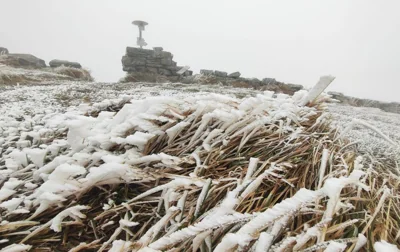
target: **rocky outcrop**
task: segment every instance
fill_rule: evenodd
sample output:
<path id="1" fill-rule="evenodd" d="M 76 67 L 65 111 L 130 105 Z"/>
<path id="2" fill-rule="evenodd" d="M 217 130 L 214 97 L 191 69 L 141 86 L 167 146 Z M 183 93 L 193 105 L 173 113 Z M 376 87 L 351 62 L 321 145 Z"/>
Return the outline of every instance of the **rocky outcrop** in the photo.
<path id="1" fill-rule="evenodd" d="M 262 82 L 267 85 L 276 83 L 276 80 L 273 78 L 265 78 L 261 80 L 263 81 Z"/>
<path id="2" fill-rule="evenodd" d="M 125 71 L 131 74 L 134 73 L 148 73 L 161 75 L 166 76 L 178 76 L 177 72 L 183 67 L 177 66 L 177 62 L 173 61 L 173 56 L 170 52 L 164 51 L 162 47 L 154 47 L 153 50 L 131 47 L 126 47 L 126 54 L 122 58 L 123 71 Z M 181 75 L 187 76 L 192 74 L 192 71 L 186 71 Z"/>
<path id="3" fill-rule="evenodd" d="M 362 99 L 344 95 L 343 93 L 335 92 L 328 92 L 334 99 L 338 100 L 341 104 L 359 107 L 369 107 L 378 108 L 384 111 L 394 113 L 400 113 L 400 103 L 392 102 L 383 102 L 374 100 L 366 99 Z"/>
<path id="4" fill-rule="evenodd" d="M 294 84 L 288 84 L 276 81 L 269 84 L 266 84 L 262 81 L 256 78 L 247 78 L 226 76 L 226 77 L 217 76 L 213 70 L 207 70 L 203 69 L 200 70 L 201 74 L 187 77 L 179 81 L 183 83 L 190 84 L 220 84 L 233 87 L 244 88 L 251 88 L 259 90 L 269 90 L 273 91 L 277 93 L 283 93 L 287 94 L 292 95 L 297 91 L 303 89 L 303 86 Z"/>
<path id="5" fill-rule="evenodd" d="M 220 77 L 227 77 L 227 72 L 219 71 L 215 70 L 217 71 L 214 71 L 214 75 Z"/>
<path id="6" fill-rule="evenodd" d="M 1 47 L 0 48 L 0 55 L 10 54 L 9 53 L 9 52 L 7 48 Z"/>
<path id="7" fill-rule="evenodd" d="M 6 65 L 14 67 L 25 68 L 42 68 L 46 67 L 45 61 L 30 54 L 6 54 L 0 56 L 0 63 Z"/>
<path id="8" fill-rule="evenodd" d="M 49 62 L 50 67 L 54 67 L 52 68 L 63 66 L 75 68 L 79 68 L 78 69 L 82 68 L 81 64 L 77 62 L 70 62 L 70 61 L 54 59 Z"/>
<path id="9" fill-rule="evenodd" d="M 234 72 L 228 75 L 228 77 L 233 78 L 239 78 L 241 75 L 241 73 L 237 71 L 235 72 Z"/>
<path id="10" fill-rule="evenodd" d="M 214 71 L 213 70 L 201 69 L 200 72 L 200 74 L 205 75 L 214 75 Z"/>

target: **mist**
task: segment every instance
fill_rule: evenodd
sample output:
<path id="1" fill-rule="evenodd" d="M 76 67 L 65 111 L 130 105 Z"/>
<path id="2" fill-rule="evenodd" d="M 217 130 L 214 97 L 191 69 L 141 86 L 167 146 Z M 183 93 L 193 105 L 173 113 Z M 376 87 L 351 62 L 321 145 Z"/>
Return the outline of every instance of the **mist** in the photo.
<path id="1" fill-rule="evenodd" d="M 133 0 L 107 1 L 103 0 L 67 1 L 39 0 L 35 1 L 3 0 L 0 18 L 0 45 L 9 49 L 10 53 L 30 53 L 49 62 L 53 59 L 62 59 L 79 62 L 86 68 L 90 69 L 97 82 L 116 82 L 126 74 L 122 71 L 121 58 L 127 46 L 136 46 L 137 28 L 130 23 L 134 20 L 146 20 L 149 24 L 143 34 L 149 48 L 160 46 L 174 54 L 174 59 L 180 65 L 189 65 L 196 74 L 201 69 L 215 69 L 229 72 L 240 71 L 243 77 L 255 77 L 260 79 L 270 77 L 288 83 L 300 84 L 309 87 L 316 83 L 320 75 L 331 74 L 337 77 L 329 89 L 353 96 L 388 101 L 399 101 L 400 86 L 398 79 L 400 64 L 400 20 L 398 16 L 400 2 L 395 0 L 381 1 L 246 1 L 213 1 L 209 0 L 197 1 L 175 0 L 171 1 Z"/>

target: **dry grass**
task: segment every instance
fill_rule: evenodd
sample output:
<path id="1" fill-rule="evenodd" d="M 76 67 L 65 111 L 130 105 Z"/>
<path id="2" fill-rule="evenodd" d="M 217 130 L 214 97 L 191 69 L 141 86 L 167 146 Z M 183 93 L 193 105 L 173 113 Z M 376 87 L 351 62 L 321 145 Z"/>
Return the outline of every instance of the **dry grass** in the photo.
<path id="1" fill-rule="evenodd" d="M 54 72 L 59 74 L 71 77 L 75 80 L 88 81 L 94 81 L 94 78 L 93 78 L 88 70 L 82 68 L 80 69 L 71 67 L 59 66 L 61 67 L 54 68 Z"/>
<path id="2" fill-rule="evenodd" d="M 42 82 L 63 80 L 80 81 L 95 81 L 91 76 L 89 71 L 85 69 L 79 69 L 68 67 L 63 66 L 56 68 L 27 69 L 23 68 L 16 68 L 0 64 L 0 84 L 9 85 L 21 84 L 38 83 Z"/>
<path id="3" fill-rule="evenodd" d="M 99 185 L 68 199 L 62 206 L 53 208 L 28 221 L 29 215 L 5 216 L 10 223 L 0 226 L 0 234 L 14 243 L 21 242 L 35 246 L 34 251 L 67 251 L 75 247 L 87 251 L 99 251 L 110 248 L 112 241 L 118 239 L 130 241 L 130 249 L 135 251 L 147 246 L 165 251 L 215 250 L 228 234 L 238 232 L 258 215 L 265 212 L 277 217 L 255 232 L 244 245 L 236 244 L 230 251 L 249 251 L 258 245 L 259 237 L 272 235 L 272 246 L 270 251 L 289 251 L 293 250 L 318 251 L 328 246 L 331 241 L 346 244 L 349 252 L 353 250 L 360 234 L 367 236 L 367 242 L 361 251 L 371 251 L 375 241 L 383 240 L 399 245 L 400 223 L 399 178 L 391 172 L 392 162 L 367 157 L 360 161 L 357 149 L 345 139 L 337 139 L 338 132 L 330 127 L 330 120 L 320 120 L 324 111 L 321 101 L 308 105 L 317 108 L 317 113 L 303 122 L 283 121 L 304 130 L 294 138 L 292 132 L 284 131 L 278 121 L 261 124 L 250 131 L 242 131 L 246 126 L 258 119 L 249 117 L 230 132 L 214 139 L 208 148 L 204 148 L 204 142 L 209 133 L 221 127 L 221 122 L 216 119 L 210 120 L 201 131 L 202 115 L 194 111 L 176 112 L 189 124 L 172 139 L 166 134 L 154 137 L 145 145 L 142 155 L 164 153 L 179 158 L 179 163 L 167 164 L 157 161 L 132 165 L 132 169 L 139 174 L 137 180 L 129 184 Z M 333 201 L 324 195 L 286 212 L 273 213 L 268 211 L 279 208 L 279 203 L 292 198 L 302 187 L 316 192 L 330 178 L 350 175 L 356 169 L 365 172 L 362 181 L 370 191 L 366 191 L 354 186 L 348 186 L 341 190 L 338 198 Z M 46 223 L 62 210 L 75 205 L 91 206 L 86 212 L 87 218 L 63 222 L 62 232 L 56 233 L 50 230 Z M 200 228 L 229 195 L 236 190 L 236 201 L 230 212 L 219 217 L 220 222 L 208 223 L 208 228 Z M 174 186 L 173 182 L 176 177 L 197 180 L 202 186 L 193 184 Z M 174 233 L 192 228 L 191 234 L 176 240 L 172 239 Z M 141 224 L 136 226 L 124 227 L 119 224 L 120 219 L 131 220 Z M 127 150 L 124 145 L 115 145 L 111 150 L 114 154 L 123 153 Z M 167 123 L 154 120 L 164 131 L 172 127 L 176 123 Z M 319 233 L 304 239 L 306 231 L 311 227 L 315 227 Z M 125 103 L 114 105 L 109 111 L 118 111 Z M 102 206 L 111 200 L 111 208 L 103 211 Z M 250 165 L 251 158 L 256 158 L 255 166 Z M 326 218 L 327 212 L 332 211 L 332 218 Z M 96 116 L 101 111 L 92 111 L 91 116 Z M 100 161 L 90 166 L 100 166 Z M 159 243 L 163 237 L 168 242 Z M 322 169 L 326 160 L 326 169 Z M 336 206 L 332 210 L 332 201 Z M 166 112 L 165 117 L 172 117 Z M 134 134 L 135 130 L 126 134 Z"/>
<path id="4" fill-rule="evenodd" d="M 174 82 L 178 81 L 178 76 L 166 76 L 153 73 L 141 72 L 136 72 L 132 73 L 127 73 L 125 77 L 124 77 L 118 81 L 122 83 L 137 82 L 159 83 L 167 83 L 172 81 Z"/>

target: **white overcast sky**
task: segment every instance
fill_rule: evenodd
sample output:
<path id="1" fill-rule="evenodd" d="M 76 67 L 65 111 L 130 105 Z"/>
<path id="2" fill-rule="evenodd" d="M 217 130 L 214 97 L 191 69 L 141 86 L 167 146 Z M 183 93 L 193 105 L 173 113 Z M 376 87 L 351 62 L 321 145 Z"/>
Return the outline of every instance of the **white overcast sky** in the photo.
<path id="1" fill-rule="evenodd" d="M 0 0 L 0 46 L 8 48 L 11 53 L 31 53 L 47 62 L 56 58 L 80 62 L 85 67 L 90 69 L 98 81 L 116 81 L 123 76 L 121 58 L 125 51 L 126 46 L 135 46 L 138 30 L 130 23 L 137 19 L 148 21 L 149 25 L 144 33 L 144 37 L 149 47 L 160 46 L 174 54 L 174 59 L 180 65 L 189 65 L 196 73 L 201 69 L 216 69 L 229 72 L 240 71 L 244 77 L 271 77 L 284 82 L 302 84 L 308 87 L 313 85 L 321 75 L 330 74 L 337 76 L 330 89 L 354 96 L 389 101 L 400 101 L 400 27 L 400 0 L 317 0 L 313 1 L 297 0 L 290 1 L 216 0 L 200 0 L 196 1 L 184 0 L 64 0 Z"/>

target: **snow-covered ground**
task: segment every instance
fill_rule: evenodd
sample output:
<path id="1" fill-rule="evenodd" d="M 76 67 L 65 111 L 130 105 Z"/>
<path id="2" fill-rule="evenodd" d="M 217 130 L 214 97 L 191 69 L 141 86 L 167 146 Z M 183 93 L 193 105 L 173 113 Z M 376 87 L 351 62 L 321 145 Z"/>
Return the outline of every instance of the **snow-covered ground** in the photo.
<path id="1" fill-rule="evenodd" d="M 0 127 L 8 127 L 9 118 L 17 118 L 23 116 L 43 115 L 76 110 L 78 105 L 86 103 L 95 103 L 107 100 L 119 98 L 126 96 L 136 99 L 141 99 L 153 96 L 167 96 L 184 97 L 209 93 L 215 93 L 231 95 L 238 98 L 255 95 L 257 91 L 252 89 L 240 88 L 227 88 L 226 86 L 210 85 L 162 84 L 105 83 L 104 83 L 60 82 L 56 84 L 51 84 L 11 86 L 0 86 Z M 355 118 L 363 120 L 374 126 L 391 139 L 397 143 L 400 143 L 400 114 L 388 113 L 375 108 L 362 108 L 338 105 L 334 104 L 329 106 L 329 110 L 332 114 L 336 125 L 339 129 L 345 129 L 351 121 Z M 394 157 L 400 161 L 400 149 L 391 144 L 374 131 L 363 126 L 355 125 L 345 135 L 353 141 L 357 141 L 361 149 L 368 152 L 377 152 Z"/>
<path id="2" fill-rule="evenodd" d="M 5 86 L 0 87 L 0 185 L 0 207 L 7 210 L 6 219 L 0 219 L 0 223 L 7 225 L 9 216 L 31 213 L 30 219 L 37 217 L 51 207 L 59 204 L 75 193 L 83 192 L 93 186 L 124 181 L 129 183 L 143 176 L 143 169 L 132 169 L 121 161 L 128 161 L 131 165 L 146 162 L 161 161 L 166 167 L 173 167 L 179 158 L 161 153 L 142 157 L 137 150 L 144 153 L 147 143 L 165 126 L 169 142 L 173 140 L 180 130 L 191 124 L 184 120 L 167 129 L 167 125 L 185 117 L 185 107 L 195 105 L 189 119 L 202 117 L 189 143 L 196 143 L 203 129 L 207 135 L 201 147 L 207 150 L 211 148 L 211 141 L 224 130 L 217 128 L 209 132 L 207 126 L 212 118 L 220 120 L 215 124 L 228 131 L 241 127 L 233 136 L 247 131 L 251 132 L 244 142 L 265 122 L 271 123 L 282 131 L 292 132 L 290 139 L 301 136 L 302 129 L 289 126 L 293 122 L 307 122 L 316 114 L 316 108 L 297 106 L 308 92 L 300 91 L 291 98 L 286 95 L 279 95 L 274 99 L 270 91 L 257 96 L 259 92 L 249 89 L 230 88 L 223 86 L 172 84 L 141 84 L 81 83 L 61 82 L 56 84 Z M 398 159 L 399 153 L 400 135 L 397 131 L 400 124 L 400 115 L 387 113 L 374 109 L 349 107 L 332 104 L 328 106 L 334 122 L 333 126 L 339 128 L 353 141 L 358 141 L 361 148 L 367 152 L 378 152 Z M 338 178 L 331 178 L 321 189 L 314 191 L 303 189 L 291 199 L 286 199 L 286 209 L 277 204 L 275 209 L 260 215 L 239 230 L 235 239 L 224 238 L 215 251 L 225 251 L 230 247 L 236 246 L 241 234 L 253 233 L 254 224 L 261 220 L 267 221 L 272 212 L 293 211 L 297 208 L 296 202 L 314 202 L 320 195 L 337 195 L 330 190 L 343 187 L 337 186 Z M 49 228 L 56 232 L 60 231 L 62 227 L 61 223 L 68 215 L 78 222 L 86 216 L 81 211 L 88 210 L 88 206 L 76 205 L 59 212 L 56 217 L 42 225 L 38 230 Z M 188 186 L 196 181 L 196 186 L 205 188 L 211 185 L 211 179 L 207 183 L 201 179 L 197 180 L 198 171 L 194 170 L 193 177 L 188 180 L 180 177 L 167 185 Z M 149 99 L 126 106 L 115 115 L 109 110 L 122 102 L 127 100 L 147 98 L 160 95 L 166 99 Z M 347 183 L 360 185 L 358 179 L 363 173 L 356 168 L 347 178 L 341 177 L 339 185 Z M 132 149 L 127 148 L 124 154 L 119 156 L 110 154 L 109 150 L 114 146 L 109 143 L 138 146 Z M 139 224 L 126 217 L 120 221 L 121 229 Z M 159 249 L 170 246 L 165 242 L 166 238 L 153 243 L 152 247 Z M 140 126 L 143 130 L 127 136 L 123 135 L 131 129 L 132 125 Z M 104 111 L 96 117 L 86 117 L 81 114 L 96 112 L 97 108 Z M 178 211 L 176 207 L 167 208 L 169 203 L 165 205 L 167 217 Z M 200 168 L 201 161 L 196 151 L 191 155 Z M 149 195 L 163 186 L 158 186 L 154 189 L 148 190 L 140 196 Z M 146 247 L 149 243 L 150 239 L 145 235 L 140 240 Z M 105 163 L 98 167 L 91 167 L 101 158 Z M 239 117 L 255 115 L 254 117 L 237 122 Z M 204 189 L 198 198 L 204 199 L 208 189 Z M 105 213 L 114 203 L 112 202 L 103 206 Z M 245 195 L 256 187 L 250 186 L 243 191 Z M 72 152 L 63 155 L 58 155 L 70 147 Z M 321 157 L 327 162 L 328 148 Z M 51 156 L 53 160 L 45 165 L 46 156 Z M 183 235 L 192 232 L 189 228 L 179 233 Z M 36 230 L 26 237 L 23 242 L 36 234 Z M 238 98 L 255 97 L 247 99 L 233 99 L 229 96 Z M 102 248 L 109 246 L 109 242 L 104 242 Z M 0 243 L 8 243 L 9 239 L 3 239 Z M 325 120 L 322 114 L 317 121 Z M 248 173 L 253 170 L 249 163 Z M 112 246 L 119 247 L 116 240 Z M 239 241 L 247 245 L 250 241 Z M 225 206 L 219 210 L 231 209 Z M 226 202 L 230 207 L 230 197 Z M 214 93 L 203 97 L 199 95 Z M 281 118 L 288 119 L 285 124 Z M 375 245 L 385 246 L 383 242 Z M 260 175 L 260 184 L 264 175 Z M 229 137 L 223 140 L 229 142 Z M 355 125 L 349 128 L 350 123 Z"/>

